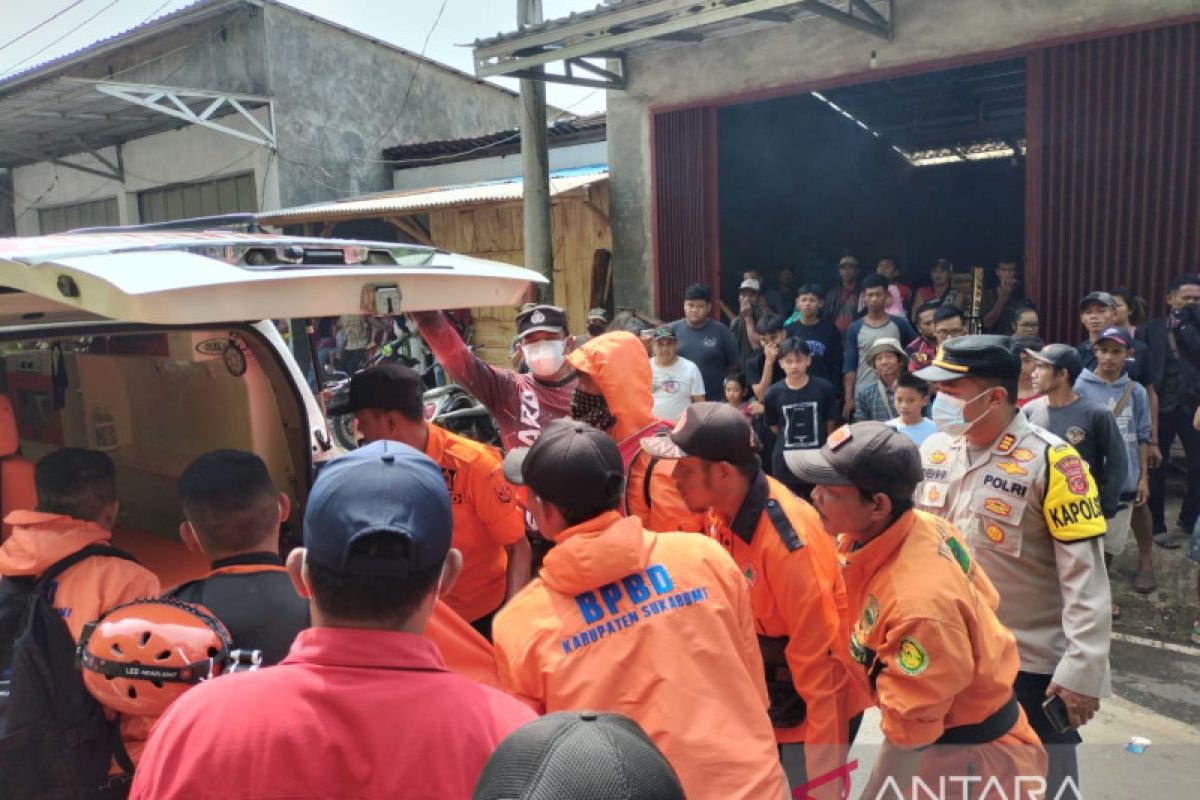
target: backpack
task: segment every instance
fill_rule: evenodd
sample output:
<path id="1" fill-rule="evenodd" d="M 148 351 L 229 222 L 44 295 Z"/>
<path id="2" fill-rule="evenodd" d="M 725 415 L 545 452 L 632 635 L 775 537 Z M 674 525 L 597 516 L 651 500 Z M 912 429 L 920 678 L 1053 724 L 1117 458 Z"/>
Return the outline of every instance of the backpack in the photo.
<path id="1" fill-rule="evenodd" d="M 130 774 L 133 768 L 123 747 L 117 722 L 106 719 L 103 707 L 88 693 L 75 662 L 76 645 L 68 628 L 51 603 L 56 577 L 66 569 L 90 557 L 112 557 L 135 561 L 134 557 L 108 545 L 89 545 L 50 566 L 40 577 L 6 577 L 0 580 L 0 765 L 1 797 L 78 798 L 96 797 L 104 790 L 113 757 Z"/>
<path id="2" fill-rule="evenodd" d="M 623 463 L 623 471 L 627 481 L 636 457 L 642 452 L 640 444 L 642 439 L 661 434 L 669 433 L 674 429 L 671 424 L 662 420 L 657 420 L 618 443 L 618 447 Z M 642 490 L 643 496 L 647 509 L 652 508 L 651 485 L 654 469 L 660 459 L 656 457 L 651 457 L 644 475 Z M 627 496 L 632 487 L 626 486 L 626 495 L 622 497 L 621 510 L 622 514 L 627 513 Z"/>

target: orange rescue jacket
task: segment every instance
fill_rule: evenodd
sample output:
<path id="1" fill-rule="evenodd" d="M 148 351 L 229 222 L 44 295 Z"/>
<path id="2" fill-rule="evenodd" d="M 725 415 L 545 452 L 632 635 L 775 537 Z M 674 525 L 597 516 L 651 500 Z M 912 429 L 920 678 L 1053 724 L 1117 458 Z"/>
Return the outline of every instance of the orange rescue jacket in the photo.
<path id="1" fill-rule="evenodd" d="M 870 693 L 882 716 L 882 731 L 889 742 L 908 750 L 942 743 L 927 750 L 918 772 L 930 786 L 941 776 L 978 775 L 985 786 L 994 775 L 1008 797 L 1014 796 L 1014 776 L 1045 776 L 1045 753 L 1014 697 L 1013 686 L 1020 663 L 1015 640 L 994 614 L 1000 598 L 984 572 L 974 563 L 959 532 L 946 521 L 921 511 L 908 511 L 889 528 L 854 551 L 844 539 L 841 546 L 853 625 L 848 641 L 837 650 L 852 666 L 856 682 Z M 972 726 L 1006 717 L 1014 721 L 1000 725 L 1001 732 L 985 745 L 956 744 Z"/>
<path id="2" fill-rule="evenodd" d="M 600 388 L 617 423 L 608 432 L 620 446 L 632 437 L 651 435 L 655 432 L 654 423 L 660 421 L 653 415 L 652 373 L 644 347 L 636 336 L 626 331 L 616 331 L 593 338 L 568 355 L 568 360 L 578 370 L 587 374 Z M 702 515 L 688 510 L 673 481 L 674 461 L 654 459 L 645 451 L 638 451 L 628 469 L 625 501 L 628 513 L 639 517 L 649 529 L 657 531 L 701 531 Z M 652 470 L 647 482 L 647 470 Z"/>
<path id="3" fill-rule="evenodd" d="M 453 545 L 463 553 L 463 571 L 443 601 L 469 621 L 474 621 L 496 610 L 505 599 L 508 558 L 506 548 L 525 537 L 523 516 L 513 499 L 513 490 L 501 471 L 501 457 L 495 449 L 445 430 L 435 425 L 429 425 L 425 453 L 441 467 L 451 499 L 454 524 Z"/>
<path id="4" fill-rule="evenodd" d="M 746 588 L 737 568 L 716 543 L 691 533 L 650 533 L 636 519 L 609 512 L 559 534 L 538 577 L 498 612 L 494 626 L 496 657 L 503 686 L 542 713 L 574 708 L 621 712 L 638 722 L 676 769 L 688 798 L 722 800 L 781 798 L 787 790 L 766 708 L 765 683 Z"/>

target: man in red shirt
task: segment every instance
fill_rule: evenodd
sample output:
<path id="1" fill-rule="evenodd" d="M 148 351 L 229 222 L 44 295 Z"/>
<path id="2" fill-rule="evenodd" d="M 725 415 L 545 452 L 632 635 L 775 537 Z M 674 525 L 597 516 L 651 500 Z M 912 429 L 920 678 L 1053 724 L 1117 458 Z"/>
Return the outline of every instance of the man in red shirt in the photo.
<path id="1" fill-rule="evenodd" d="M 531 446 L 547 423 L 554 419 L 570 416 L 570 405 L 576 382 L 574 371 L 564 358 L 569 342 L 565 310 L 555 306 L 537 305 L 528 308 L 517 315 L 518 343 L 530 372 L 521 373 L 491 365 L 472 353 L 442 312 L 421 312 L 412 315 L 421 335 L 449 377 L 481 401 L 496 420 L 505 450 Z"/>
<path id="2" fill-rule="evenodd" d="M 509 696 L 449 672 L 436 646 L 422 635 L 439 595 L 450 588 L 462 567 L 461 553 L 451 548 L 453 520 L 449 495 L 437 464 L 411 447 L 381 440 L 334 460 L 320 474 L 309 498 L 304 521 L 304 546 L 291 552 L 286 566 L 298 593 L 309 599 L 313 627 L 300 633 L 283 663 L 266 670 L 227 676 L 197 686 L 173 704 L 153 730 L 130 792 L 132 798 L 253 797 L 408 797 L 469 798 L 487 759 L 503 737 L 535 716 L 530 709 Z"/>

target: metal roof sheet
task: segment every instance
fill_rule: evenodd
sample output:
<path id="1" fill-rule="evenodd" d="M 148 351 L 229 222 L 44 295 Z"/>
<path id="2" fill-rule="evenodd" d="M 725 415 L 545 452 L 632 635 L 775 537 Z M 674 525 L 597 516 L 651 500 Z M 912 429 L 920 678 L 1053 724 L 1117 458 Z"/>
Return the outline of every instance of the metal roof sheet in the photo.
<path id="1" fill-rule="evenodd" d="M 484 203 L 520 200 L 523 195 L 523 179 L 515 179 L 425 189 L 388 192 L 362 197 L 319 203 L 260 213 L 258 217 L 260 223 L 267 225 L 283 225 L 309 221 L 384 216 L 403 216 L 426 210 Z M 552 174 L 550 180 L 550 193 L 552 197 L 606 180 L 610 177 L 606 167 L 594 166 L 558 171 Z"/>
<path id="2" fill-rule="evenodd" d="M 394 166 L 401 167 L 408 161 L 424 162 L 433 158 L 442 163 L 454 160 L 451 156 L 462 156 L 486 149 L 485 156 L 498 155 L 509 150 L 519 150 L 519 127 L 475 137 L 430 141 L 399 145 L 385 149 L 384 158 L 396 162 Z M 565 140 L 596 141 L 603 140 L 606 130 L 606 114 L 600 113 L 593 115 L 559 120 L 548 126 L 548 138 L 552 147 L 557 142 Z"/>

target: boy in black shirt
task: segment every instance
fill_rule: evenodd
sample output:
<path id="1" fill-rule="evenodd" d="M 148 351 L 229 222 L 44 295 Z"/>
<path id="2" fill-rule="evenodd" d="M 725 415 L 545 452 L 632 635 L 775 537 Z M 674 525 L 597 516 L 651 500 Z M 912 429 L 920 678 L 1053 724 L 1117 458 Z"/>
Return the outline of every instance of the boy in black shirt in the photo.
<path id="1" fill-rule="evenodd" d="M 788 450 L 819 448 L 840 422 L 838 405 L 833 384 L 822 378 L 808 374 L 811 353 L 807 342 L 797 338 L 789 338 L 779 345 L 779 360 L 786 377 L 768 389 L 764 400 L 766 425 L 777 435 L 771 461 L 773 475 L 802 496 L 806 496 L 812 487 L 798 483 L 784 463 L 783 453 Z"/>
<path id="2" fill-rule="evenodd" d="M 843 335 L 831 320 L 823 318 L 822 311 L 824 300 L 820 287 L 815 284 L 806 284 L 800 288 L 795 305 L 796 311 L 785 323 L 786 336 L 805 340 L 811 353 L 808 374 L 829 381 L 840 395 L 842 383 L 841 376 L 843 356 Z"/>

